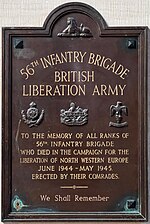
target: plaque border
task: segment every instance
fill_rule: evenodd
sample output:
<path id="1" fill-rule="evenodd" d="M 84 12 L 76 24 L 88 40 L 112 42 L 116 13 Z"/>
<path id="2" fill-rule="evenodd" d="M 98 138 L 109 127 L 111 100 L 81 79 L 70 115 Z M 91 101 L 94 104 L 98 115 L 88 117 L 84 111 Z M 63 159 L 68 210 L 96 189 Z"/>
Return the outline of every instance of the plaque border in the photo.
<path id="1" fill-rule="evenodd" d="M 146 221 L 148 210 L 147 206 L 148 202 L 147 193 L 148 189 L 147 180 L 147 111 L 147 39 L 148 27 L 108 27 L 102 16 L 92 7 L 83 3 L 76 2 L 72 3 L 67 3 L 60 6 L 55 9 L 49 14 L 44 23 L 43 27 L 5 27 L 2 31 L 2 38 L 3 46 L 2 53 L 3 57 L 2 62 L 2 220 L 5 221 Z M 139 46 L 138 53 L 138 85 L 139 93 L 138 91 L 139 109 L 139 114 L 142 114 L 139 118 L 140 132 L 139 140 L 140 144 L 139 161 L 140 166 L 139 171 L 139 178 L 140 200 L 139 204 L 143 203 L 139 213 L 131 212 L 81 212 L 61 212 L 44 214 L 38 213 L 40 214 L 19 212 L 11 212 L 11 183 L 11 171 L 12 161 L 11 157 L 12 141 L 11 133 L 12 127 L 12 81 L 11 70 L 12 66 L 11 61 L 12 37 L 46 37 L 52 37 L 52 33 L 55 22 L 63 16 L 69 13 L 73 13 L 75 12 L 82 13 L 94 19 L 98 23 L 100 36 L 105 37 L 137 37 Z"/>

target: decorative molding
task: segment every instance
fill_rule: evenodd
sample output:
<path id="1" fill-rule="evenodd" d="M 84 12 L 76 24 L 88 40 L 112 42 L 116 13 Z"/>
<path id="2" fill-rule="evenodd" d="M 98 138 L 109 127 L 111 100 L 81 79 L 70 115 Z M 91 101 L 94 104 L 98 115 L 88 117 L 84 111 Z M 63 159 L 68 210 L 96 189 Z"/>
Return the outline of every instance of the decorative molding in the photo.
<path id="1" fill-rule="evenodd" d="M 42 121 L 44 117 L 44 110 L 43 108 L 40 114 L 39 111 L 37 107 L 36 103 L 32 102 L 29 104 L 30 106 L 27 110 L 25 115 L 25 111 L 23 110 L 21 111 L 22 119 L 24 122 L 25 123 L 31 128 L 32 127 L 38 126 Z"/>
<path id="2" fill-rule="evenodd" d="M 66 125 L 73 126 L 83 125 L 87 123 L 88 121 L 88 109 L 83 109 L 78 106 L 76 107 L 75 103 L 71 102 L 70 105 L 69 109 L 68 110 L 62 109 L 61 109 L 60 113 L 60 117 L 61 123 Z"/>
<path id="3" fill-rule="evenodd" d="M 115 115 L 116 120 L 116 124 L 115 122 L 110 122 L 109 125 L 111 127 L 118 127 L 116 128 L 124 127 L 128 126 L 128 123 L 126 122 L 122 122 L 123 118 L 123 114 L 127 116 L 128 116 L 128 108 L 125 106 L 123 106 L 122 102 L 117 101 L 117 104 L 115 105 L 111 105 L 110 108 L 110 115 L 111 117 Z"/>
<path id="4" fill-rule="evenodd" d="M 67 26 L 62 32 L 57 34 L 58 37 L 91 37 L 93 36 L 90 29 L 87 27 L 86 27 L 81 23 L 79 27 L 77 24 L 77 20 L 76 22 L 75 18 L 71 17 L 68 17 L 67 20 Z"/>

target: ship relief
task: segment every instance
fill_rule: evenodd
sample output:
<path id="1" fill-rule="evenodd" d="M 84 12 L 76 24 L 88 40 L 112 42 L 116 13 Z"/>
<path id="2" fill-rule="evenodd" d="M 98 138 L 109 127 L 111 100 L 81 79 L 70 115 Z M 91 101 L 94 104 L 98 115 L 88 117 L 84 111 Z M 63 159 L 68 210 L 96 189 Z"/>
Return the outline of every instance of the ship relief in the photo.
<path id="1" fill-rule="evenodd" d="M 82 109 L 82 108 L 78 106 L 77 107 L 73 101 L 72 103 L 71 101 L 70 106 L 68 110 L 62 109 L 61 108 L 60 115 L 60 119 L 61 123 L 66 125 L 73 126 L 77 126 L 86 124 L 88 121 L 88 109 Z"/>
<path id="2" fill-rule="evenodd" d="M 128 124 L 125 120 L 123 123 L 123 114 L 127 116 L 128 116 L 128 110 L 127 106 L 123 105 L 123 103 L 118 101 L 116 105 L 111 105 L 110 108 L 110 115 L 111 117 L 115 115 L 116 122 L 109 122 L 109 126 L 112 127 L 118 127 L 116 128 L 127 127 L 128 125 Z"/>
<path id="3" fill-rule="evenodd" d="M 82 24 L 84 23 L 81 23 L 79 27 L 77 24 L 77 20 L 76 22 L 75 18 L 71 17 L 68 17 L 67 20 L 67 26 L 62 32 L 57 34 L 58 37 L 91 37 L 93 36 L 90 29 L 87 27 Z"/>
<path id="4" fill-rule="evenodd" d="M 42 121 L 44 117 L 44 110 L 43 108 L 41 112 L 40 113 L 35 102 L 31 102 L 29 105 L 29 107 L 26 112 L 26 114 L 24 110 L 21 111 L 22 119 L 24 122 L 25 123 L 31 128 L 32 127 L 38 126 Z"/>

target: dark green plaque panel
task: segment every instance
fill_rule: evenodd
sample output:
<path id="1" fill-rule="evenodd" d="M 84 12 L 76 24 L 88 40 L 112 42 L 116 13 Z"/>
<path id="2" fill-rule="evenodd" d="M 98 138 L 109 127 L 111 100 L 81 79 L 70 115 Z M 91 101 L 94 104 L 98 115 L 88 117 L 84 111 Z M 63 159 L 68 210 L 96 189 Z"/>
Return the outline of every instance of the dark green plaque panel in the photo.
<path id="1" fill-rule="evenodd" d="M 44 221 L 61 220 L 88 221 L 97 220 L 142 221 L 146 220 L 147 189 L 146 180 L 146 126 L 147 122 L 146 117 L 147 112 L 146 101 L 146 27 L 108 27 L 102 16 L 90 6 L 80 3 L 68 3 L 57 8 L 49 14 L 43 26 L 38 28 L 3 28 L 3 190 L 2 194 L 3 206 L 2 217 L 3 221 L 13 220 L 18 221 Z"/>

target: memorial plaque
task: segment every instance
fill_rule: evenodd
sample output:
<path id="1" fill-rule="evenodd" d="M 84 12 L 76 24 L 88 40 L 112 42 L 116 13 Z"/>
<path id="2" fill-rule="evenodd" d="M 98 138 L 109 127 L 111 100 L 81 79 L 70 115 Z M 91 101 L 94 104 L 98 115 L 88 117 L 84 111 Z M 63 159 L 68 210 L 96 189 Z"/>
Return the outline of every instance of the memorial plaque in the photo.
<path id="1" fill-rule="evenodd" d="M 80 3 L 67 3 L 57 8 L 50 13 L 42 27 L 34 28 L 3 28 L 3 193 L 2 197 L 3 201 L 2 217 L 3 221 L 13 220 L 18 221 L 51 221 L 70 220 L 90 221 L 95 220 L 116 221 L 144 221 L 147 217 L 147 199 L 146 164 L 147 158 L 146 149 L 147 119 L 146 96 L 146 38 L 146 27 L 108 27 L 102 16 L 90 6 Z"/>

